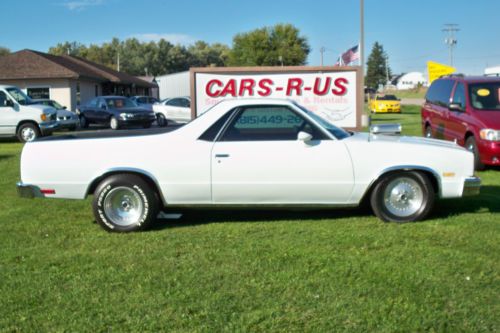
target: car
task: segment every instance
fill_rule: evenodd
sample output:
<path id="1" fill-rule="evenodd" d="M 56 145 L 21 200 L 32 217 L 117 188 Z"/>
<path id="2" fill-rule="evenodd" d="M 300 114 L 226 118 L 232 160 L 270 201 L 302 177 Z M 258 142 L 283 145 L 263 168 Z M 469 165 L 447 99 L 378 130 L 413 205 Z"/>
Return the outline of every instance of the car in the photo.
<path id="1" fill-rule="evenodd" d="M 67 111 L 67 107 L 63 106 L 54 100 L 48 99 L 32 99 L 32 104 L 37 104 L 44 105 L 52 107 L 57 110 L 57 120 L 59 124 L 59 129 L 68 129 L 72 131 L 76 130 L 78 128 L 80 121 L 77 114 L 68 110 Z"/>
<path id="2" fill-rule="evenodd" d="M 137 126 L 139 125 L 145 128 L 149 128 L 156 119 L 155 113 L 140 107 L 134 102 L 126 97 L 118 96 L 101 96 L 91 99 L 85 106 L 81 107 L 77 110 L 80 120 L 80 125 L 82 128 L 86 128 L 91 124 L 102 124 L 109 125 L 113 130 L 117 130 L 123 127 L 130 126 Z"/>
<path id="3" fill-rule="evenodd" d="M 424 103 L 421 109 L 421 116 L 423 133 L 427 137 L 455 141 L 460 145 L 465 147 L 475 155 L 475 167 L 479 170 L 484 169 L 486 165 L 491 166 L 500 166 L 500 77 L 482 77 L 451 75 L 433 81 L 427 92 Z"/>
<path id="4" fill-rule="evenodd" d="M 159 102 L 159 100 L 157 98 L 149 96 L 134 96 L 129 98 L 136 103 L 139 106 L 150 111 L 152 111 L 153 110 L 152 105 Z"/>
<path id="5" fill-rule="evenodd" d="M 401 113 L 401 103 L 399 99 L 394 95 L 378 95 L 374 97 L 376 98 L 371 99 L 369 103 L 369 108 L 372 113 Z"/>
<path id="6" fill-rule="evenodd" d="M 42 136 L 48 136 L 59 127 L 56 117 L 56 111 L 54 108 L 41 105 L 33 105 L 31 98 L 17 87 L 6 85 L 0 85 L 0 137 L 17 137 L 19 141 L 24 142 L 32 141 Z"/>
<path id="7" fill-rule="evenodd" d="M 223 100 L 189 123 L 173 131 L 166 133 L 131 137 L 83 139 L 71 138 L 55 138 L 25 145 L 21 159 L 21 181 L 17 185 L 20 197 L 37 197 L 83 199 L 93 194 L 93 210 L 96 221 L 107 231 L 125 232 L 141 230 L 150 226 L 162 210 L 172 211 L 199 207 L 264 209 L 273 207 L 295 209 L 355 207 L 368 201 L 375 214 L 382 220 L 402 223 L 423 220 L 430 212 L 436 198 L 455 198 L 479 193 L 480 179 L 474 176 L 472 153 L 452 142 L 431 139 L 390 135 L 400 130 L 400 126 L 374 125 L 370 133 L 349 132 L 337 127 L 293 101 L 257 98 L 253 99 Z"/>
<path id="8" fill-rule="evenodd" d="M 153 105 L 153 111 L 156 113 L 158 121 L 157 121 L 159 126 L 166 126 L 168 122 L 179 123 L 186 123 L 192 120 L 191 111 L 191 101 L 190 97 L 176 97 L 174 98 L 169 98 L 164 100 L 159 103 Z"/>

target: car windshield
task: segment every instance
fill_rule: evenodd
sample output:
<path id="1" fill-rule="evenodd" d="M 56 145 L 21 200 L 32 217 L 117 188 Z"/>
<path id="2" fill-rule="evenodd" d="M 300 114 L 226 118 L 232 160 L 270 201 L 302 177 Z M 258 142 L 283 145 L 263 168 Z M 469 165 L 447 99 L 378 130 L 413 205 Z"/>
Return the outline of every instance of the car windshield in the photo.
<path id="1" fill-rule="evenodd" d="M 487 82 L 485 83 L 478 83 L 469 85 L 469 96 L 471 105 L 478 110 L 500 111 L 500 82 Z"/>
<path id="2" fill-rule="evenodd" d="M 345 130 L 334 125 L 320 116 L 308 110 L 299 104 L 295 103 L 294 104 L 312 118 L 324 128 L 338 139 L 340 140 L 350 136 L 349 132 L 345 131 Z"/>
<path id="3" fill-rule="evenodd" d="M 15 87 L 11 87 L 6 89 L 8 92 L 19 104 L 24 105 L 32 104 L 31 98 L 29 97 L 23 92 L 19 89 Z"/>
<path id="4" fill-rule="evenodd" d="M 376 99 L 380 100 L 397 101 L 397 97 L 394 95 L 386 95 L 384 96 L 380 96 Z"/>
<path id="5" fill-rule="evenodd" d="M 129 99 L 125 98 L 106 98 L 105 101 L 108 107 L 111 108 L 115 109 L 126 108 L 131 108 L 139 106 L 136 103 Z"/>
<path id="6" fill-rule="evenodd" d="M 56 101 L 52 101 L 52 104 L 54 108 L 58 110 L 63 109 L 63 106 L 61 105 Z"/>

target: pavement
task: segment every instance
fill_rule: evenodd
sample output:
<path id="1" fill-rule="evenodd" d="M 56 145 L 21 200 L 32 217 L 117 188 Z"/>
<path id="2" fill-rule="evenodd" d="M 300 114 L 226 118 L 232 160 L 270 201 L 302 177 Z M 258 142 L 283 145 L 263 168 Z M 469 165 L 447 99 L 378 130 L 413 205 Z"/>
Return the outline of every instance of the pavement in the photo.
<path id="1" fill-rule="evenodd" d="M 75 131 L 69 131 L 63 130 L 53 133 L 53 137 L 66 136 L 70 136 L 73 138 L 87 138 L 108 137 L 131 136 L 149 135 L 154 134 L 159 134 L 169 132 L 175 130 L 183 125 L 169 125 L 165 127 L 159 127 L 155 125 L 147 129 L 141 127 L 135 128 L 126 128 L 117 130 L 113 130 L 106 126 L 91 125 L 86 129 L 79 129 Z"/>

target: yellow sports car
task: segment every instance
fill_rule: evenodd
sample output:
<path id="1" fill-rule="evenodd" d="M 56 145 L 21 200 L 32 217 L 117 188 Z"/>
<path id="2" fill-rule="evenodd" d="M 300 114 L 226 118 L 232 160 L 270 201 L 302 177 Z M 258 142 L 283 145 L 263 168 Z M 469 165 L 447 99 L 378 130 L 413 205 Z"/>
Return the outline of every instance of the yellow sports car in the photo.
<path id="1" fill-rule="evenodd" d="M 375 98 L 370 100 L 369 104 L 369 108 L 372 113 L 401 113 L 401 104 L 399 99 L 394 95 L 385 95 L 383 96 L 375 96 Z"/>

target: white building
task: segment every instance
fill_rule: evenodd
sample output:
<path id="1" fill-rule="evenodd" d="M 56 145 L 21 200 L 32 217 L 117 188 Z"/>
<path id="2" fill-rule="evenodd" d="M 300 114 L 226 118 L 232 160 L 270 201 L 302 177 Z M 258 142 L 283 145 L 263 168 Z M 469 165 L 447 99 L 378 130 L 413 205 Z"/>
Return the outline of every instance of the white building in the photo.
<path id="1" fill-rule="evenodd" d="M 156 77 L 156 81 L 158 85 L 159 89 L 159 96 L 161 100 L 174 97 L 190 96 L 190 74 L 189 70 L 184 72 L 174 73 Z"/>
<path id="2" fill-rule="evenodd" d="M 410 72 L 402 75 L 397 79 L 396 86 L 398 90 L 404 90 L 416 88 L 419 84 L 423 86 L 427 86 L 427 79 L 422 72 Z"/>
<path id="3" fill-rule="evenodd" d="M 500 76 L 500 66 L 493 66 L 495 67 L 491 67 L 485 68 L 484 73 L 487 76 Z"/>

